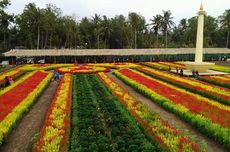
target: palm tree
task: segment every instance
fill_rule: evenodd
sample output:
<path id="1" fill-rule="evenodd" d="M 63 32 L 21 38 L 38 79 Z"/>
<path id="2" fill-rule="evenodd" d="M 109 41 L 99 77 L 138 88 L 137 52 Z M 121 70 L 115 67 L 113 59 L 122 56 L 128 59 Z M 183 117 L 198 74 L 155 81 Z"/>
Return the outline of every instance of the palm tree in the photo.
<path id="1" fill-rule="evenodd" d="M 222 27 L 227 29 L 227 35 L 226 48 L 228 48 L 229 44 L 230 29 L 230 9 L 227 10 L 226 9 L 222 16 L 218 17 L 220 18 L 220 22 Z"/>
<path id="2" fill-rule="evenodd" d="M 40 32 L 42 21 L 43 10 L 38 7 L 36 7 L 35 3 L 29 3 L 29 4 L 25 6 L 25 12 L 24 10 L 25 15 L 29 18 L 27 19 L 32 19 L 32 27 L 37 30 L 37 49 L 39 49 L 40 39 Z"/>
<path id="3" fill-rule="evenodd" d="M 93 19 L 93 23 L 94 23 L 96 27 L 95 32 L 97 36 L 97 47 L 99 50 L 99 45 L 100 37 L 99 39 L 101 29 L 100 28 L 101 19 L 100 15 L 96 14 L 92 17 Z"/>
<path id="4" fill-rule="evenodd" d="M 158 43 L 158 37 L 159 29 L 161 28 L 162 22 L 163 17 L 159 14 L 157 14 L 157 15 L 152 17 L 154 18 L 149 20 L 151 21 L 150 25 L 152 25 L 152 28 L 150 28 L 154 30 L 154 34 L 156 35 L 157 39 L 157 45 Z"/>
<path id="5" fill-rule="evenodd" d="M 131 14 L 130 12 L 128 16 L 129 20 L 129 21 L 131 25 L 132 29 L 134 29 L 134 46 L 136 50 L 137 45 L 136 47 L 136 43 L 137 35 L 136 37 L 137 33 L 137 30 L 139 22 L 140 19 L 138 14 L 133 12 Z"/>
<path id="6" fill-rule="evenodd" d="M 111 23 L 110 19 L 106 18 L 108 17 L 104 15 L 103 17 L 102 24 L 102 28 L 101 26 L 104 36 L 104 48 L 106 48 L 107 40 L 108 38 L 109 40 L 112 31 L 111 27 Z"/>
<path id="7" fill-rule="evenodd" d="M 168 31 L 171 27 L 172 26 L 176 24 L 172 21 L 173 17 L 170 16 L 172 15 L 170 10 L 166 11 L 163 10 L 163 14 L 162 25 L 162 29 L 165 35 L 165 47 L 167 48 Z"/>
<path id="8" fill-rule="evenodd" d="M 179 28 L 183 31 L 187 28 L 187 20 L 188 19 L 184 18 L 180 20 L 179 24 Z"/>

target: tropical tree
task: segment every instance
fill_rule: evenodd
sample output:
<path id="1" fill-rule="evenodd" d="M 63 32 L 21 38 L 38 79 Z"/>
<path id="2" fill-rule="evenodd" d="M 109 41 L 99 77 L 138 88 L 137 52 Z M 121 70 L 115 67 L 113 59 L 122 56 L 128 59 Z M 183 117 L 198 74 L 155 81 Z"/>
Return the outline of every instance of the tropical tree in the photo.
<path id="1" fill-rule="evenodd" d="M 10 32 L 9 27 L 10 23 L 13 22 L 13 16 L 8 14 L 8 13 L 5 12 L 5 8 L 6 9 L 9 4 L 10 6 L 10 1 L 8 0 L 4 0 L 0 1 L 0 40 L 1 40 L 3 39 L 3 43 L 2 47 L 0 42 L 0 51 L 1 49 L 5 50 L 7 47 L 7 34 L 8 36 Z M 1 36 L 2 34 L 3 36 L 2 38 Z"/>
<path id="2" fill-rule="evenodd" d="M 156 35 L 157 39 L 157 45 L 158 43 L 158 37 L 159 31 L 162 25 L 162 23 L 163 17 L 159 14 L 155 15 L 157 16 L 153 16 L 153 19 L 150 19 L 151 23 L 149 24 L 153 27 L 150 28 L 154 30 L 154 34 Z"/>
<path id="3" fill-rule="evenodd" d="M 134 47 L 136 50 L 137 45 L 136 47 L 136 41 L 137 37 L 136 34 L 137 36 L 137 31 L 139 19 L 139 17 L 137 13 L 132 12 L 128 14 L 129 24 L 130 22 L 131 27 L 134 32 Z M 133 36 L 133 33 L 132 34 Z"/>
<path id="4" fill-rule="evenodd" d="M 167 45 L 168 41 L 167 43 L 168 39 L 168 32 L 171 28 L 171 27 L 175 25 L 176 24 L 172 21 L 173 17 L 171 16 L 172 14 L 170 10 L 166 11 L 163 10 L 163 14 L 162 25 L 162 30 L 165 36 L 165 46 L 167 49 Z"/>
<path id="5" fill-rule="evenodd" d="M 102 29 L 100 23 L 101 25 L 101 19 L 100 15 L 96 14 L 92 17 L 92 18 L 95 29 L 94 30 L 95 35 L 97 38 L 97 47 L 99 50 L 100 46 L 100 44 L 99 46 L 100 42 L 100 36 Z"/>
<path id="6" fill-rule="evenodd" d="M 225 11 L 219 18 L 222 28 L 226 29 L 227 31 L 226 44 L 226 48 L 230 47 L 229 46 L 229 42 L 230 30 L 230 9 L 226 10 Z"/>

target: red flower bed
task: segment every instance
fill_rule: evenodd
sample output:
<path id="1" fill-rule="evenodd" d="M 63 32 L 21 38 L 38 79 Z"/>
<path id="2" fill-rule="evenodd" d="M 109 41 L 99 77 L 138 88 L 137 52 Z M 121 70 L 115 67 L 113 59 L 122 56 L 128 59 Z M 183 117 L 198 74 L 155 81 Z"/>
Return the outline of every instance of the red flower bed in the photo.
<path id="1" fill-rule="evenodd" d="M 185 93 L 169 87 L 154 80 L 155 79 L 150 79 L 132 71 L 128 69 L 123 69 L 119 71 L 119 72 L 137 82 L 143 85 L 144 85 L 160 95 L 169 99 L 173 102 L 177 104 L 181 104 L 187 108 L 192 112 L 199 114 L 201 114 L 214 122 L 222 125 L 228 127 L 230 127 L 230 111 L 228 111 L 212 105 L 207 102 L 203 101 L 201 100 L 203 99 L 199 99 L 194 96 Z"/>
<path id="2" fill-rule="evenodd" d="M 228 95 L 222 94 L 221 92 L 216 91 L 213 89 L 209 89 L 205 87 L 201 87 L 201 86 L 205 86 L 214 88 L 218 88 L 219 90 L 220 91 L 229 92 L 230 90 L 230 89 L 219 87 L 206 82 L 201 81 L 184 77 L 181 77 L 177 75 L 173 74 L 169 73 L 171 74 L 164 72 L 160 72 L 162 73 L 158 74 L 149 70 L 142 68 L 140 68 L 141 70 L 147 73 L 153 74 L 159 77 L 161 77 L 181 85 L 191 88 L 195 90 L 198 90 L 204 92 L 208 94 L 211 94 L 223 99 L 227 101 L 230 101 L 230 96 Z M 167 77 L 163 74 L 172 75 L 171 77 Z M 179 79 L 177 78 L 181 79 L 185 80 L 183 81 L 177 80 Z"/>
<path id="3" fill-rule="evenodd" d="M 22 83 L 16 86 L 9 91 L 0 96 L 0 121 L 4 119 L 13 109 L 15 107 L 31 92 L 35 89 L 38 84 L 49 74 L 39 71 L 35 73 L 30 77 L 26 80 L 22 82 Z"/>

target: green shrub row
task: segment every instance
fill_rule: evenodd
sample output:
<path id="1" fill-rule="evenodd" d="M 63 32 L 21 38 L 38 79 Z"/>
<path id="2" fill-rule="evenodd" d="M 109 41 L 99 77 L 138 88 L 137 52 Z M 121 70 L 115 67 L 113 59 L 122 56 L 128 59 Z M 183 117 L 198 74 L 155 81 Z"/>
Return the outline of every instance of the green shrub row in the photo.
<path id="1" fill-rule="evenodd" d="M 72 113 L 72 117 L 70 145 L 70 151 L 150 151 L 162 151 L 158 144 L 154 142 L 142 132 L 139 125 L 135 119 L 131 119 L 130 114 L 122 106 L 110 92 L 106 89 L 102 83 L 94 73 L 89 75 L 78 75 L 74 76 L 73 93 Z"/>

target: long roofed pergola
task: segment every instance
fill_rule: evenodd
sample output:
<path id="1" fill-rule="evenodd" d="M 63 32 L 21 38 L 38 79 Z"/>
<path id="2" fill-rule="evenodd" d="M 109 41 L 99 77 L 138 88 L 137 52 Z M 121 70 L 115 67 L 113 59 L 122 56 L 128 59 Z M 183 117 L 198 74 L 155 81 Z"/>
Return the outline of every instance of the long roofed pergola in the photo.
<path id="1" fill-rule="evenodd" d="M 152 49 L 41 49 L 37 50 L 15 49 L 9 51 L 3 54 L 7 57 L 16 57 L 25 56 L 29 57 L 44 56 L 122 56 L 143 55 L 167 55 L 188 54 L 194 54 L 195 52 L 195 48 L 164 48 L 156 48 Z M 230 54 L 230 49 L 224 48 L 205 48 L 204 50 L 204 54 Z"/>
<path id="2" fill-rule="evenodd" d="M 195 48 L 155 48 L 151 49 L 40 49 L 36 50 L 36 49 L 31 50 L 27 49 L 13 49 L 9 51 L 4 53 L 4 56 L 11 59 L 11 63 L 15 63 L 18 58 L 33 58 L 38 61 L 40 58 L 45 59 L 47 63 L 64 63 L 77 62 L 81 63 L 92 62 L 131 62 L 154 61 L 167 61 L 190 60 L 194 60 L 195 52 Z M 216 60 L 220 58 L 225 57 L 230 58 L 230 49 L 224 48 L 204 48 L 204 55 L 207 60 Z"/>

